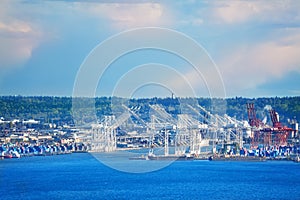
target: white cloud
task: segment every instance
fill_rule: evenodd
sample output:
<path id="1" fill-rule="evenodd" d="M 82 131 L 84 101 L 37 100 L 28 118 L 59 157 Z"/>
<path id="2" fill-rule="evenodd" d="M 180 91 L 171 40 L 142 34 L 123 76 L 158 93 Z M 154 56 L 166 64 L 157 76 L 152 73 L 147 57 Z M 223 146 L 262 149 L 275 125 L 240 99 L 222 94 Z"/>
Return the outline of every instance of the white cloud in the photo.
<path id="1" fill-rule="evenodd" d="M 26 61 L 31 57 L 33 49 L 37 46 L 40 41 L 41 36 L 41 32 L 35 25 L 28 21 L 22 20 L 20 13 L 16 13 L 15 5 L 18 3 L 14 1 L 1 1 L 0 6 L 0 64 L 0 68 L 5 68 L 18 66 Z"/>
<path id="2" fill-rule="evenodd" d="M 236 1 L 228 3 L 221 2 L 223 3 L 215 8 L 215 13 L 213 14 L 217 15 L 215 16 L 221 18 L 224 22 L 231 23 L 244 21 L 255 14 L 260 12 L 260 10 L 257 6 L 256 3 L 252 2 L 253 3 L 239 1 Z"/>
<path id="3" fill-rule="evenodd" d="M 300 59 L 299 55 L 300 49 L 300 29 L 288 29 L 277 31 L 280 36 L 277 35 L 275 39 L 270 38 L 270 40 L 261 43 L 249 44 L 243 47 L 239 47 L 236 51 L 226 53 L 226 58 L 217 62 L 221 69 L 227 88 L 232 91 L 237 90 L 253 89 L 261 84 L 273 81 L 271 80 L 281 78 L 290 72 L 296 71 L 300 72 Z"/>
<path id="4" fill-rule="evenodd" d="M 221 71 L 228 94 L 240 95 L 248 89 L 252 90 L 267 82 L 271 82 L 275 79 L 281 79 L 290 72 L 296 71 L 300 72 L 300 59 L 299 55 L 300 49 L 300 29 L 294 27 L 299 27 L 300 21 L 300 14 L 299 9 L 300 5 L 300 1 L 265 1 L 218 1 L 208 2 L 202 7 L 197 8 L 198 12 L 194 12 L 195 18 L 202 18 L 204 22 L 202 28 L 210 34 L 206 37 L 211 41 L 205 45 L 211 47 L 210 52 Z M 205 34 L 203 37 L 203 31 L 197 36 L 205 42 Z"/>
<path id="5" fill-rule="evenodd" d="M 42 30 L 46 29 L 47 31 L 45 17 L 51 18 L 54 15 L 63 11 L 65 12 L 67 17 L 73 17 L 73 14 L 82 15 L 87 21 L 91 16 L 99 20 L 99 27 L 103 27 L 103 23 L 115 29 L 120 30 L 145 26 L 166 26 L 172 21 L 167 9 L 161 4 L 157 3 L 138 3 L 134 2 L 130 3 L 119 3 L 79 2 L 47 2 L 34 4 L 15 1 L 4 0 L 0 2 L 0 69 L 9 69 L 13 67 L 21 66 L 32 57 L 32 52 L 47 38 L 49 33 Z M 55 9 L 53 13 L 45 12 L 45 5 L 49 6 L 50 11 L 51 10 Z M 36 19 L 37 16 L 44 16 L 40 21 Z M 58 25 L 65 22 L 61 22 L 57 22 Z M 58 8 L 60 5 L 64 9 Z"/>
<path id="6" fill-rule="evenodd" d="M 28 33 L 32 31 L 32 29 L 30 25 L 21 21 L 15 20 L 10 24 L 5 24 L 2 22 L 0 22 L 0 31 L 2 32 L 19 33 Z"/>
<path id="7" fill-rule="evenodd" d="M 259 1 L 218 1 L 214 2 L 212 10 L 212 14 L 217 20 L 221 20 L 223 22 L 231 24 L 236 23 L 240 23 L 251 20 L 256 22 L 261 21 L 287 22 L 287 20 L 300 19 L 299 11 L 299 1 L 270 1 L 263 0 Z"/>
<path id="8" fill-rule="evenodd" d="M 84 3 L 80 2 L 75 4 L 75 8 L 81 11 L 85 11 L 94 16 L 98 17 L 102 20 L 103 19 L 109 20 L 111 26 L 116 29 L 126 29 L 139 27 L 146 26 L 163 26 L 167 25 L 172 22 L 171 16 L 162 4 L 156 3 Z"/>
<path id="9" fill-rule="evenodd" d="M 35 45 L 32 41 L 25 39 L 4 38 L 0 38 L 0 42 L 2 46 L 3 45 L 0 49 L 0 59 L 1 67 L 5 68 L 10 66 L 14 66 L 22 63 L 31 57 L 32 51 Z"/>

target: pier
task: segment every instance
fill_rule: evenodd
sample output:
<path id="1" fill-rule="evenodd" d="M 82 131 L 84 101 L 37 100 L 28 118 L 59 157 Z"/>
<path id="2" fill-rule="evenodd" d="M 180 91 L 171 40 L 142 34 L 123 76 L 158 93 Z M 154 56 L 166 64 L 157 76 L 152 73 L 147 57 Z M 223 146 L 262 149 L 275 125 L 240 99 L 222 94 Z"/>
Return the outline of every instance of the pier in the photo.
<path id="1" fill-rule="evenodd" d="M 241 121 L 226 114 L 222 115 L 209 111 L 205 108 L 197 104 L 182 103 L 182 113 L 174 115 L 170 114 L 162 105 L 156 104 L 149 105 L 149 109 L 148 118 L 143 117 L 144 113 L 139 112 L 139 107 L 129 107 L 125 105 L 120 105 L 118 111 L 115 115 L 103 116 L 97 124 L 93 124 L 75 127 L 65 127 L 64 129 L 53 131 L 38 131 L 32 128 L 25 130 L 13 130 L 0 139 L 0 149 L 1 157 L 18 157 L 32 155 L 48 155 L 61 154 L 75 152 L 110 152 L 122 150 L 146 149 L 150 152 L 143 157 L 153 160 L 192 158 L 196 160 L 212 158 L 210 160 L 264 160 L 260 158 L 268 160 L 296 160 L 297 156 L 300 152 L 298 128 L 298 124 L 294 123 L 293 127 L 287 127 L 282 125 L 279 121 L 278 115 L 275 110 L 270 110 L 270 117 L 272 121 L 272 125 L 264 123 L 257 118 L 255 113 L 254 104 L 247 104 L 248 121 L 245 120 Z"/>

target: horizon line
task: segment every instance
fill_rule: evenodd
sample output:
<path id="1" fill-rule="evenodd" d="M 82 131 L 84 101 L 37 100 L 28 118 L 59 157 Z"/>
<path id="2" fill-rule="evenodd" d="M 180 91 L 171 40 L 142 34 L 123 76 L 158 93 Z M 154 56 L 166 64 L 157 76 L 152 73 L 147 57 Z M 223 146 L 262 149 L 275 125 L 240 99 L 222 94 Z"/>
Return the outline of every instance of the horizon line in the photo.
<path id="1" fill-rule="evenodd" d="M 65 98 L 110 98 L 130 99 L 153 99 L 157 98 L 158 99 L 178 99 L 176 98 L 183 99 L 187 99 L 191 98 L 202 99 L 200 98 L 207 99 L 229 99 L 238 98 L 251 99 L 270 98 L 287 98 L 300 97 L 300 95 L 293 95 L 295 96 L 290 95 L 282 96 L 283 95 L 277 96 L 258 96 L 254 97 L 244 96 L 238 96 L 218 97 L 211 97 L 205 96 L 199 97 L 201 96 L 195 97 L 191 97 L 185 96 L 187 97 L 179 96 L 167 96 L 161 97 L 163 96 L 144 97 L 138 97 L 132 98 L 116 96 L 104 96 L 106 95 L 100 96 L 93 96 L 95 97 L 87 96 L 77 96 L 57 95 L 0 95 L 0 98 L 7 97 L 25 97 L 23 98 L 46 97 Z"/>

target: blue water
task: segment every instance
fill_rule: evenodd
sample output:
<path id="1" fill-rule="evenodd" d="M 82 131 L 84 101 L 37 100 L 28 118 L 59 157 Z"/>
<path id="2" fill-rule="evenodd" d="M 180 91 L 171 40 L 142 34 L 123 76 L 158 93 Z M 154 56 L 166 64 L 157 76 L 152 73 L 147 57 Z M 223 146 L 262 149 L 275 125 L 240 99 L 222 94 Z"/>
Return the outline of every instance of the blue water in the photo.
<path id="1" fill-rule="evenodd" d="M 64 155 L 44 157 L 30 157 L 18 159 L 12 159 L 0 160 L 0 199 L 112 199 L 265 199 L 300 199 L 300 164 L 291 162 L 280 161 L 276 162 L 220 162 L 198 161 L 178 161 L 160 170 L 154 172 L 135 174 L 122 172 L 109 168 L 101 163 L 91 155 L 85 153 L 81 154 Z M 162 161 L 128 161 L 131 162 L 164 162 Z"/>

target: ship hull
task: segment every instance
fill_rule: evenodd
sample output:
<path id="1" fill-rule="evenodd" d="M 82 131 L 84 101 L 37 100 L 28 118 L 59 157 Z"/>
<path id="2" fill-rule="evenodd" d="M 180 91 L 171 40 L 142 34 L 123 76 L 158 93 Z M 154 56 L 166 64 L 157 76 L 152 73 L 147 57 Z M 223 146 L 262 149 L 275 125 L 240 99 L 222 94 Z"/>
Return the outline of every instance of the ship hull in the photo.
<path id="1" fill-rule="evenodd" d="M 180 161 L 189 160 L 194 160 L 194 157 L 186 156 L 185 155 L 181 156 L 171 155 L 165 156 L 161 155 L 163 156 L 155 156 L 149 155 L 148 158 L 150 160 L 165 160 L 178 161 L 176 160 Z"/>
<path id="2" fill-rule="evenodd" d="M 209 159 L 211 161 L 244 161 L 248 162 L 252 161 L 255 162 L 262 161 L 266 161 L 266 158 L 264 157 L 243 157 L 239 156 L 235 157 L 218 157 L 210 156 Z"/>

